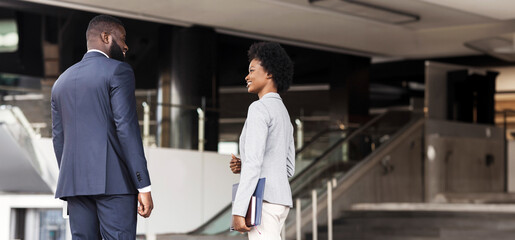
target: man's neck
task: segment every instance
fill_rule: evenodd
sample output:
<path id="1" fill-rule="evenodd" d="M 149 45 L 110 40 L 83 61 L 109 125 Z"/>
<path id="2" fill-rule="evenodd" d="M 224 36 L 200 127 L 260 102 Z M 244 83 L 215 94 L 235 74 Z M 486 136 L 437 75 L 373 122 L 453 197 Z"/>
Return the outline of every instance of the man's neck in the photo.
<path id="1" fill-rule="evenodd" d="M 104 52 L 100 50 L 93 48 L 90 49 L 89 48 L 87 52 L 89 53 L 90 52 L 97 52 L 101 53 L 107 57 L 108 58 L 110 57 Z"/>

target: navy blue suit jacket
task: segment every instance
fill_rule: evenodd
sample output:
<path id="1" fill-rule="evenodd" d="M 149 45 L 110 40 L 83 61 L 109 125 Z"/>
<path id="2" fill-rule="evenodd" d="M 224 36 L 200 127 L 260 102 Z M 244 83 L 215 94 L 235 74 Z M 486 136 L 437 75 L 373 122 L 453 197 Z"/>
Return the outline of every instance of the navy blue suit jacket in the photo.
<path id="1" fill-rule="evenodd" d="M 61 75 L 53 86 L 51 99 L 53 143 L 60 171 L 55 197 L 64 199 L 71 196 L 95 195 L 136 194 L 138 189 L 151 185 L 143 149 L 136 110 L 135 92 L 135 80 L 133 71 L 129 64 L 108 58 L 99 52 L 90 52 L 85 54 L 82 60 L 68 69 Z"/>

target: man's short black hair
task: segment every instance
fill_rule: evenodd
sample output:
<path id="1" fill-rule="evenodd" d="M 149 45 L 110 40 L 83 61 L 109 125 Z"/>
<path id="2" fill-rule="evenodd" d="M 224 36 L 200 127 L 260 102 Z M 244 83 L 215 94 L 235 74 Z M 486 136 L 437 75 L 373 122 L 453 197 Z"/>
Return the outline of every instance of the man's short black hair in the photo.
<path id="1" fill-rule="evenodd" d="M 285 92 L 289 87 L 292 81 L 293 75 L 293 64 L 291 60 L 284 49 L 278 43 L 270 42 L 259 42 L 253 44 L 248 51 L 248 56 L 249 62 L 255 59 L 259 60 L 261 62 L 261 66 L 265 69 L 266 72 L 272 75 L 272 78 L 277 88 L 278 92 Z"/>
<path id="2" fill-rule="evenodd" d="M 119 27 L 120 26 L 124 28 L 125 28 L 124 24 L 118 19 L 114 17 L 107 15 L 99 15 L 94 17 L 94 18 L 90 20 L 86 33 L 86 38 L 88 39 L 91 31 L 95 30 L 99 32 L 106 32 L 110 33 L 115 27 Z"/>

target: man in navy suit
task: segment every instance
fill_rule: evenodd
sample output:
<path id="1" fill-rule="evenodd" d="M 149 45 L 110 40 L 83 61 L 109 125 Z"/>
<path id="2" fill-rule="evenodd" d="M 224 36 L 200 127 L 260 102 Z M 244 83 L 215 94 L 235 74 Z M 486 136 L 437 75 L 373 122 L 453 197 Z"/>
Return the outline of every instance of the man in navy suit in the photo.
<path id="1" fill-rule="evenodd" d="M 111 16 L 99 15 L 90 21 L 86 34 L 88 52 L 84 56 L 82 60 L 69 68 L 59 77 L 52 89 L 52 124 L 54 148 L 60 170 L 56 193 L 56 197 L 67 201 L 73 239 L 136 239 L 136 211 L 145 218 L 149 217 L 153 208 L 153 203 L 150 191 L 150 180 L 142 144 L 136 110 L 134 73 L 131 67 L 123 61 L 128 48 L 125 42 L 126 32 L 121 21 Z"/>

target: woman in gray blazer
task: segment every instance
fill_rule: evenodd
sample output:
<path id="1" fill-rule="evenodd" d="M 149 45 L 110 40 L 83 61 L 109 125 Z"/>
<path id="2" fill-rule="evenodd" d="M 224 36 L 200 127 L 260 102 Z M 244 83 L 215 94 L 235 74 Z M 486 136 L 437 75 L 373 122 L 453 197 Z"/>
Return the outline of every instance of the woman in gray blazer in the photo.
<path id="1" fill-rule="evenodd" d="M 288 112 L 278 93 L 286 91 L 289 87 L 293 77 L 293 64 L 283 48 L 278 43 L 260 42 L 252 45 L 248 52 L 249 64 L 249 72 L 245 79 L 248 92 L 258 94 L 259 100 L 253 102 L 249 107 L 246 121 L 240 136 L 240 150 L 241 160 L 233 155 L 230 165 L 231 169 L 234 173 L 241 173 L 239 186 L 234 200 L 232 212 L 234 229 L 242 233 L 249 232 L 249 239 L 281 240 L 280 233 L 292 204 L 292 197 L 288 178 L 293 176 L 295 167 L 295 151 L 293 135 L 293 129 Z M 251 228 L 245 225 L 245 217 L 251 196 L 255 189 L 259 178 L 266 178 L 261 225 Z"/>

